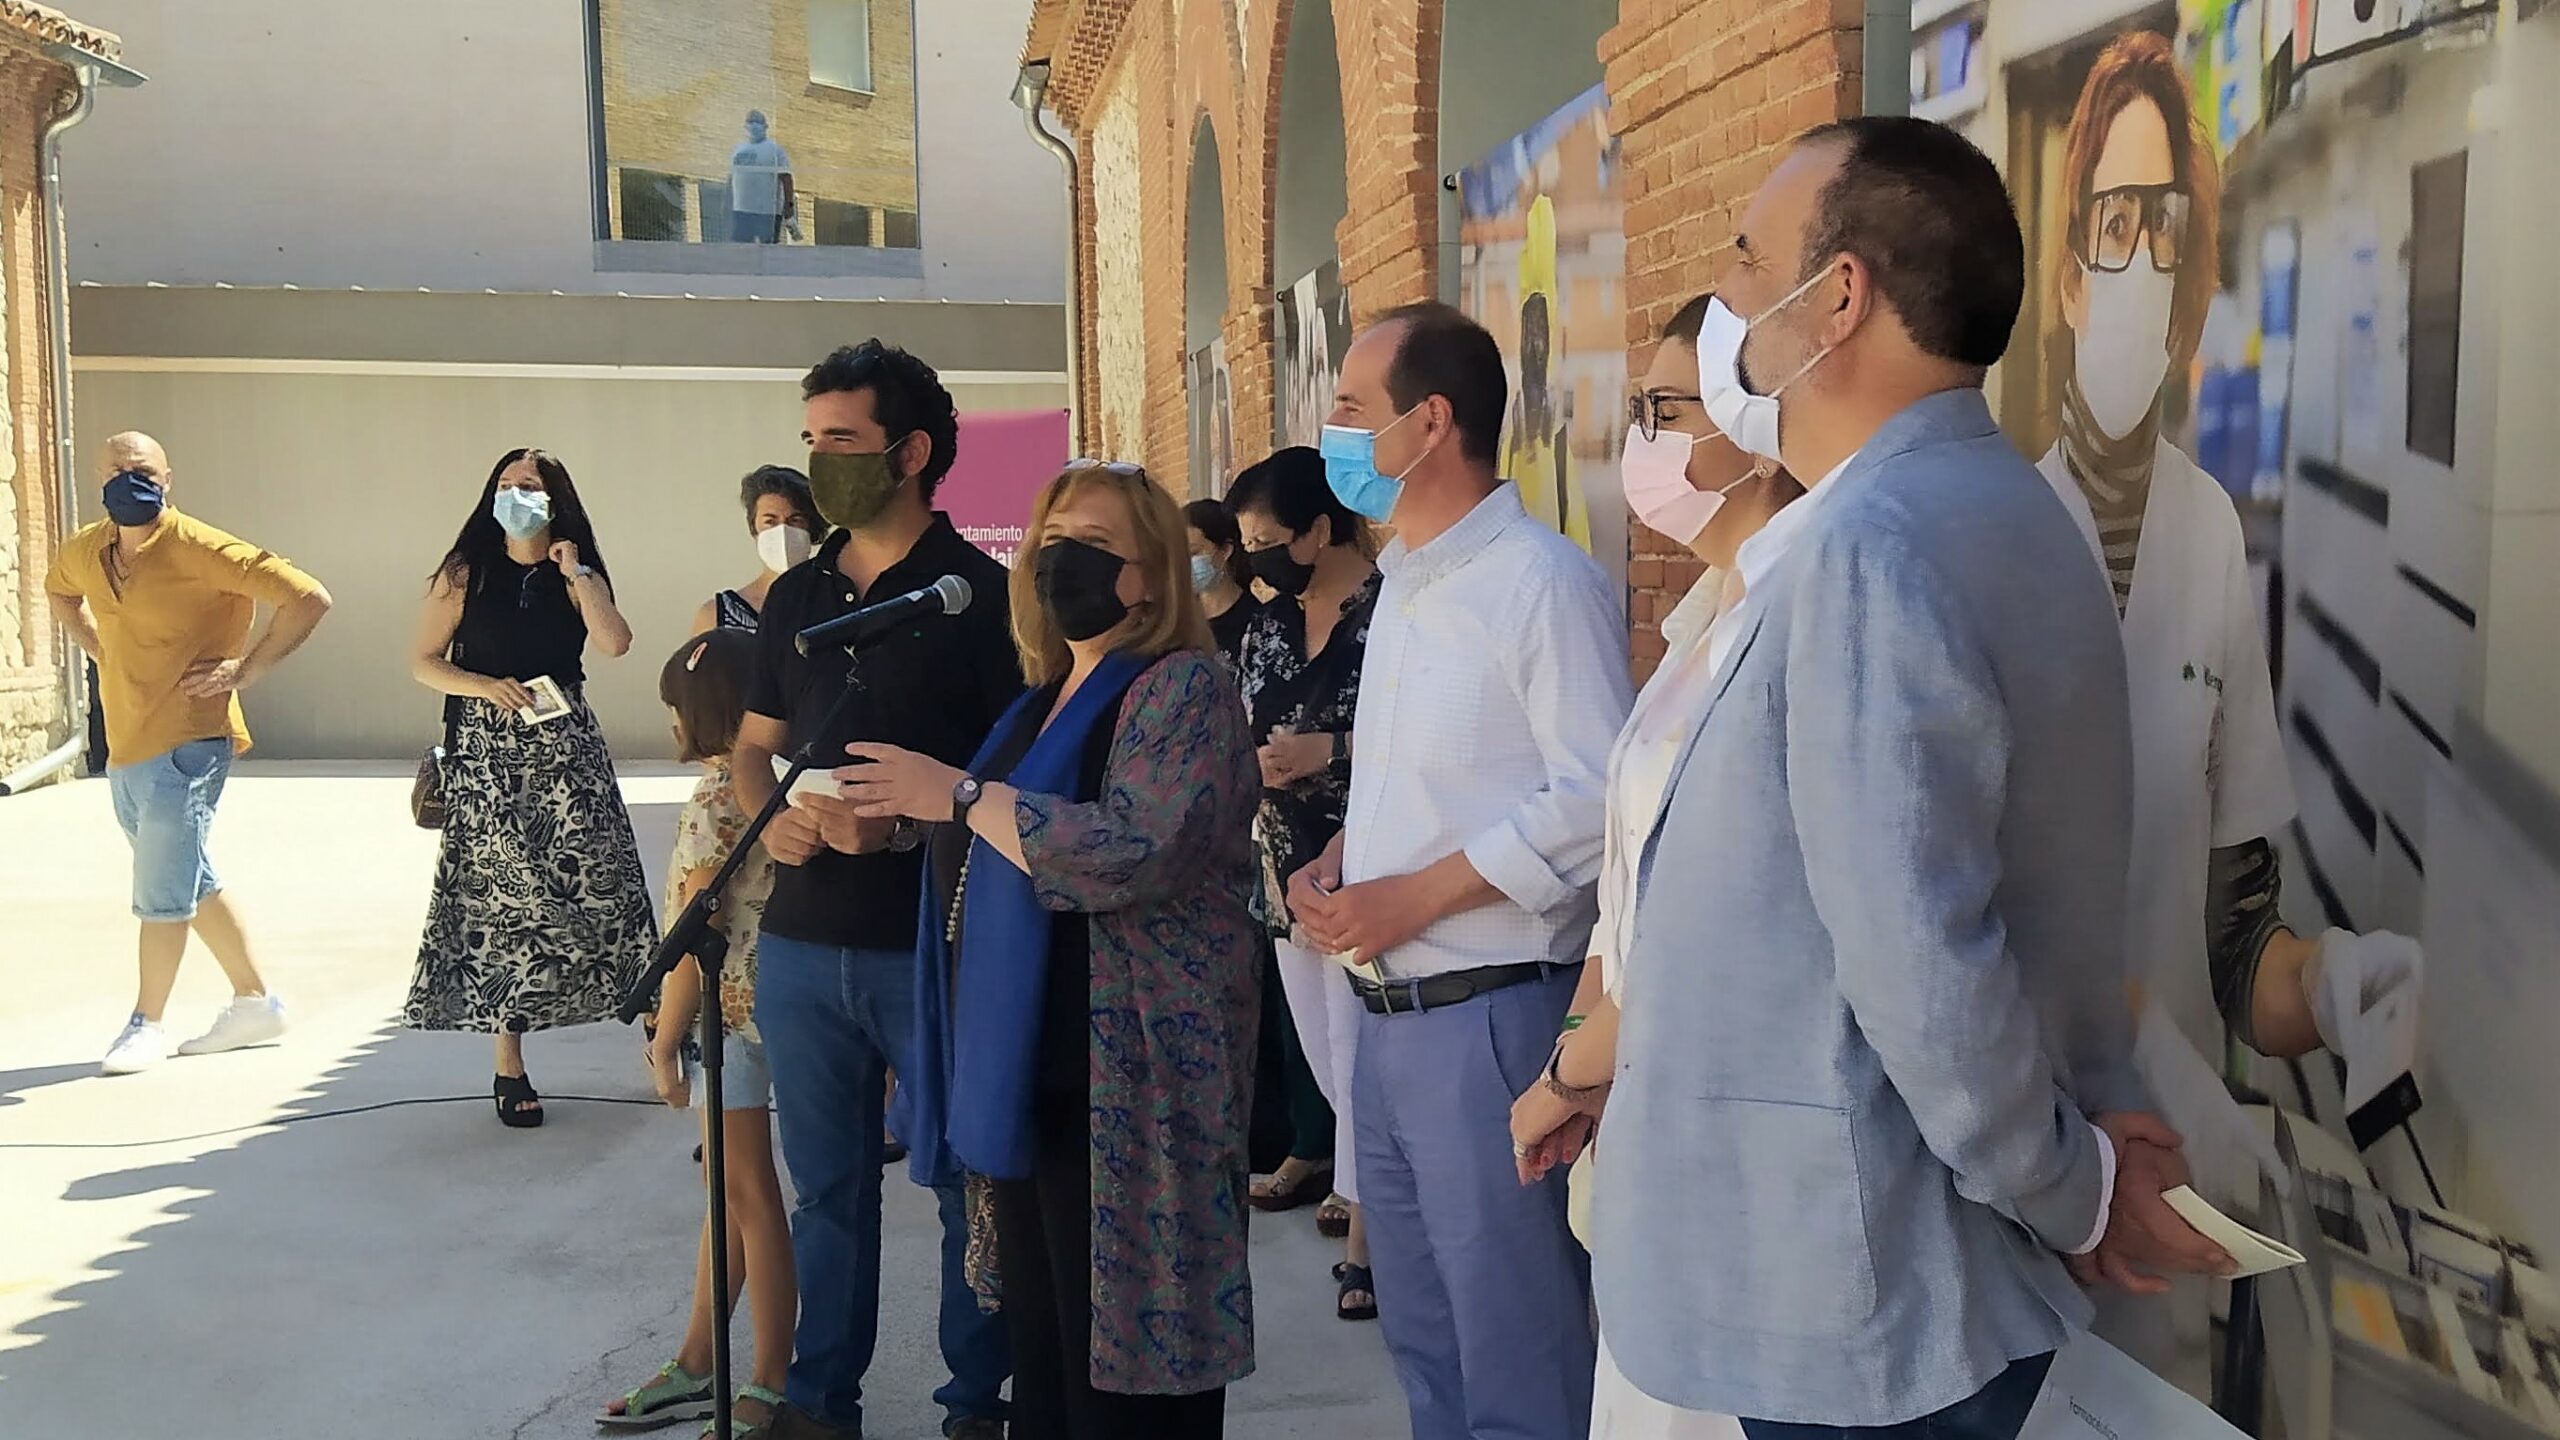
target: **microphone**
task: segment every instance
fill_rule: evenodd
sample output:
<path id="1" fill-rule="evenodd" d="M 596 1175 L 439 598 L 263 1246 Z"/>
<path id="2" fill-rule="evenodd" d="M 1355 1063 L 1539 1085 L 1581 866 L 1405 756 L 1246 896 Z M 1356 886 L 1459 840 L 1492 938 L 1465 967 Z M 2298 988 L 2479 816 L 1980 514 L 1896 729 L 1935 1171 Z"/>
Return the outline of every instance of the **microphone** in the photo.
<path id="1" fill-rule="evenodd" d="M 927 587 L 867 606 L 837 618 L 802 630 L 794 640 L 798 652 L 805 656 L 815 648 L 840 645 L 852 647 L 877 638 L 913 618 L 934 614 L 957 614 L 966 610 L 973 598 L 969 583 L 956 575 L 945 575 Z"/>

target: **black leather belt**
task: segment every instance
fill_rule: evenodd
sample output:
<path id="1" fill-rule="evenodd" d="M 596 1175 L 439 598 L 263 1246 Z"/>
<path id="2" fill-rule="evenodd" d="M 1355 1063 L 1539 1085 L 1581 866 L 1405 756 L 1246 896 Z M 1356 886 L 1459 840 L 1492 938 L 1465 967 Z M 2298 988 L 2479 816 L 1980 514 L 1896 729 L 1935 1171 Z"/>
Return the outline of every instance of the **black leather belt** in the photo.
<path id="1" fill-rule="evenodd" d="M 1383 987 L 1355 974 L 1348 977 L 1353 991 L 1371 1014 L 1416 1013 L 1458 1004 L 1475 997 L 1542 978 L 1562 968 L 1542 961 L 1482 967 L 1412 980 L 1391 981 Z"/>

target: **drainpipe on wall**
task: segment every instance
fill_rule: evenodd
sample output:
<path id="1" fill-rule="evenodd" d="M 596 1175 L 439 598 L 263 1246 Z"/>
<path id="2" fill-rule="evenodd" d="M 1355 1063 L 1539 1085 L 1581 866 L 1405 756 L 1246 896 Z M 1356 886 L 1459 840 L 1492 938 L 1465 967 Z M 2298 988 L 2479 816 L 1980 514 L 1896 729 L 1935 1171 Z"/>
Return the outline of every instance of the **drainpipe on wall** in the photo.
<path id="1" fill-rule="evenodd" d="M 76 530 L 78 481 L 74 447 L 69 331 L 69 290 L 67 240 L 61 189 L 60 138 L 84 121 L 92 111 L 97 85 L 104 83 L 130 89 L 146 79 L 141 73 L 69 45 L 46 45 L 47 56 L 71 69 L 78 92 L 71 107 L 47 125 L 40 141 L 48 255 L 48 295 L 58 516 L 57 542 Z M 86 750 L 88 737 L 86 655 L 66 632 L 57 636 L 64 695 L 63 711 L 72 733 L 61 747 L 0 778 L 0 796 L 15 794 L 51 778 L 73 765 Z"/>
<path id="2" fill-rule="evenodd" d="M 1866 0 L 1862 34 L 1863 112 L 1870 115 L 1905 115 L 1909 114 L 1913 8 L 1911 0 Z"/>
<path id="3" fill-rule="evenodd" d="M 1023 64 L 1011 98 L 1022 111 L 1026 128 L 1033 140 L 1059 160 L 1063 172 L 1066 203 L 1065 248 L 1065 287 L 1066 365 L 1070 446 L 1078 455 L 1086 451 L 1082 426 L 1082 366 L 1080 246 L 1078 242 L 1078 180 L 1076 155 L 1068 142 L 1045 127 L 1041 115 L 1051 75 L 1051 64 L 1045 60 Z"/>

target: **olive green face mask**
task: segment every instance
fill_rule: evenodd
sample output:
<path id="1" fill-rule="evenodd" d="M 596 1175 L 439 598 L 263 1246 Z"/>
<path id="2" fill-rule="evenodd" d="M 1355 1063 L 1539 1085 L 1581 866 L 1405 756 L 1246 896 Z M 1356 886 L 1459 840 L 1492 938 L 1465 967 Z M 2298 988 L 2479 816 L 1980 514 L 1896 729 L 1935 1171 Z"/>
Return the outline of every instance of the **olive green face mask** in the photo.
<path id="1" fill-rule="evenodd" d="M 812 452 L 808 471 L 813 499 L 822 519 L 831 526 L 853 529 L 861 529 L 879 516 L 903 484 L 884 452 L 855 454 Z"/>

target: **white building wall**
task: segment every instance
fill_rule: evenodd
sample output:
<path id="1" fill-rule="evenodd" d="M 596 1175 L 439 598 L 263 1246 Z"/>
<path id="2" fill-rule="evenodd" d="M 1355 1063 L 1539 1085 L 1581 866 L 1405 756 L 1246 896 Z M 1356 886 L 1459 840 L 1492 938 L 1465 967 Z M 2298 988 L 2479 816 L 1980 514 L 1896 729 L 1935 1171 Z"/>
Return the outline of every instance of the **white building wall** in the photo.
<path id="1" fill-rule="evenodd" d="M 82 15 L 125 36 L 127 62 L 152 77 L 143 89 L 111 95 L 65 143 L 74 277 L 107 285 L 159 283 L 868 298 L 1058 301 L 1062 299 L 1063 182 L 1056 162 L 1028 139 L 1009 96 L 1030 0 L 916 0 L 923 276 L 822 278 L 598 272 L 594 241 L 585 16 L 580 0 L 232 0 L 96 0 Z"/>

